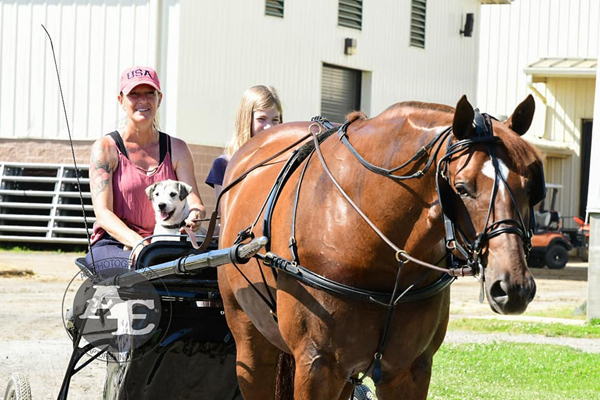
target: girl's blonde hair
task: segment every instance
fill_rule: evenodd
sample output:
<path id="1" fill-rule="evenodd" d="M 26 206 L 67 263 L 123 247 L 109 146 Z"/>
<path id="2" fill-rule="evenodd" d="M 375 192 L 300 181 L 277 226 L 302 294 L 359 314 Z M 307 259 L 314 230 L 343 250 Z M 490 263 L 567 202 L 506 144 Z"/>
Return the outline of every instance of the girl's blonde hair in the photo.
<path id="1" fill-rule="evenodd" d="M 283 122 L 282 108 L 280 99 L 276 91 L 273 87 L 265 85 L 257 85 L 249 88 L 243 94 L 236 113 L 235 124 L 235 132 L 233 138 L 226 148 L 225 154 L 229 158 L 247 141 L 251 138 L 251 129 L 253 117 L 253 112 L 259 110 L 267 110 L 272 108 L 276 108 L 280 115 L 280 122 Z"/>

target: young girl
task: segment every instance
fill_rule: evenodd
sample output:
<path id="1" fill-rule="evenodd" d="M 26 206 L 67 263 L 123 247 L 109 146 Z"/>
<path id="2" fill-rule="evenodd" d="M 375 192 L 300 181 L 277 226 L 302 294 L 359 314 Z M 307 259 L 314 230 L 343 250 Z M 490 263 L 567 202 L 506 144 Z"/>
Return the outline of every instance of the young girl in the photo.
<path id="1" fill-rule="evenodd" d="M 239 104 L 236 115 L 235 124 L 235 133 L 233 138 L 223 155 L 214 160 L 212 167 L 205 181 L 205 183 L 214 188 L 216 197 L 218 197 L 222 189 L 224 174 L 229 160 L 233 153 L 252 137 L 263 130 L 282 122 L 282 108 L 280 99 L 275 89 L 270 86 L 259 85 L 251 87 L 245 91 Z"/>

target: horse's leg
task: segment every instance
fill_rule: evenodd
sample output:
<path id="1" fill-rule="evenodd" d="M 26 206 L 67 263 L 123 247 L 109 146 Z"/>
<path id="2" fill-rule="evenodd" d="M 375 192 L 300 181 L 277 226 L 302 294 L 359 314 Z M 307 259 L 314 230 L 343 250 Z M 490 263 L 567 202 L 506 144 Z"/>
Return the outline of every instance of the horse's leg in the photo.
<path id="1" fill-rule="evenodd" d="M 229 327 L 235 339 L 237 350 L 236 371 L 240 388 L 244 399 L 249 400 L 262 400 L 274 399 L 278 357 L 281 351 L 271 344 L 254 326 L 246 314 L 240 307 L 235 298 L 223 267 L 219 271 L 219 289 L 225 305 L 225 311 Z"/>
<path id="2" fill-rule="evenodd" d="M 299 353 L 295 353 L 296 365 L 294 385 L 294 400 L 322 400 L 341 399 L 341 396 L 348 383 L 335 369 L 336 362 L 325 360 L 326 356 L 317 355 L 316 351 L 307 349 Z M 347 399 L 350 399 L 351 390 L 349 393 Z"/>
<path id="3" fill-rule="evenodd" d="M 414 361 L 410 369 L 402 372 L 392 379 L 388 380 L 383 380 L 376 388 L 378 400 L 402 399 L 411 400 L 426 400 L 431 376 L 432 357 L 424 353 Z"/>
<path id="4" fill-rule="evenodd" d="M 339 398 L 339 400 L 352 400 L 352 396 L 354 393 L 355 386 L 351 383 L 346 383 Z"/>

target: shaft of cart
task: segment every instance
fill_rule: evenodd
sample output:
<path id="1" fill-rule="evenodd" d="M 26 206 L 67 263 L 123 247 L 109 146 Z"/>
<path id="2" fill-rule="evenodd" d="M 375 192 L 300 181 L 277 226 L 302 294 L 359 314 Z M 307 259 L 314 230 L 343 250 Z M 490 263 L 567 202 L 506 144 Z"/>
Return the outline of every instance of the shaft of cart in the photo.
<path id="1" fill-rule="evenodd" d="M 254 239 L 247 243 L 240 243 L 228 248 L 214 250 L 199 254 L 185 256 L 172 261 L 120 274 L 105 280 L 100 284 L 116 285 L 120 287 L 131 287 L 145 280 L 149 281 L 172 275 L 180 276 L 191 275 L 205 268 L 213 268 L 233 262 L 237 264 L 245 264 L 266 245 L 268 240 L 265 236 Z M 81 365 L 77 365 L 84 355 L 90 350 L 94 348 L 97 343 L 89 343 L 82 348 L 79 347 L 82 333 L 80 330 L 73 339 L 73 351 L 57 400 L 67 400 L 71 378 L 87 364 L 104 352 L 99 353 Z"/>

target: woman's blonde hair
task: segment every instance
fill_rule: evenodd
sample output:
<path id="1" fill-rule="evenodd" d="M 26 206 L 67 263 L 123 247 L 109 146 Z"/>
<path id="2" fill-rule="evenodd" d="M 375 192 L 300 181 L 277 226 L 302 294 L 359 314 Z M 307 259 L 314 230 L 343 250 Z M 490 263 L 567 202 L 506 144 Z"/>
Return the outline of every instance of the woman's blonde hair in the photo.
<path id="1" fill-rule="evenodd" d="M 276 91 L 273 87 L 265 85 L 257 85 L 249 88 L 243 94 L 236 113 L 235 124 L 235 132 L 233 138 L 226 148 L 225 154 L 229 158 L 247 141 L 251 138 L 251 129 L 253 117 L 253 112 L 259 110 L 267 110 L 275 107 L 279 111 L 280 117 L 280 122 L 283 122 L 282 108 L 280 99 Z"/>

